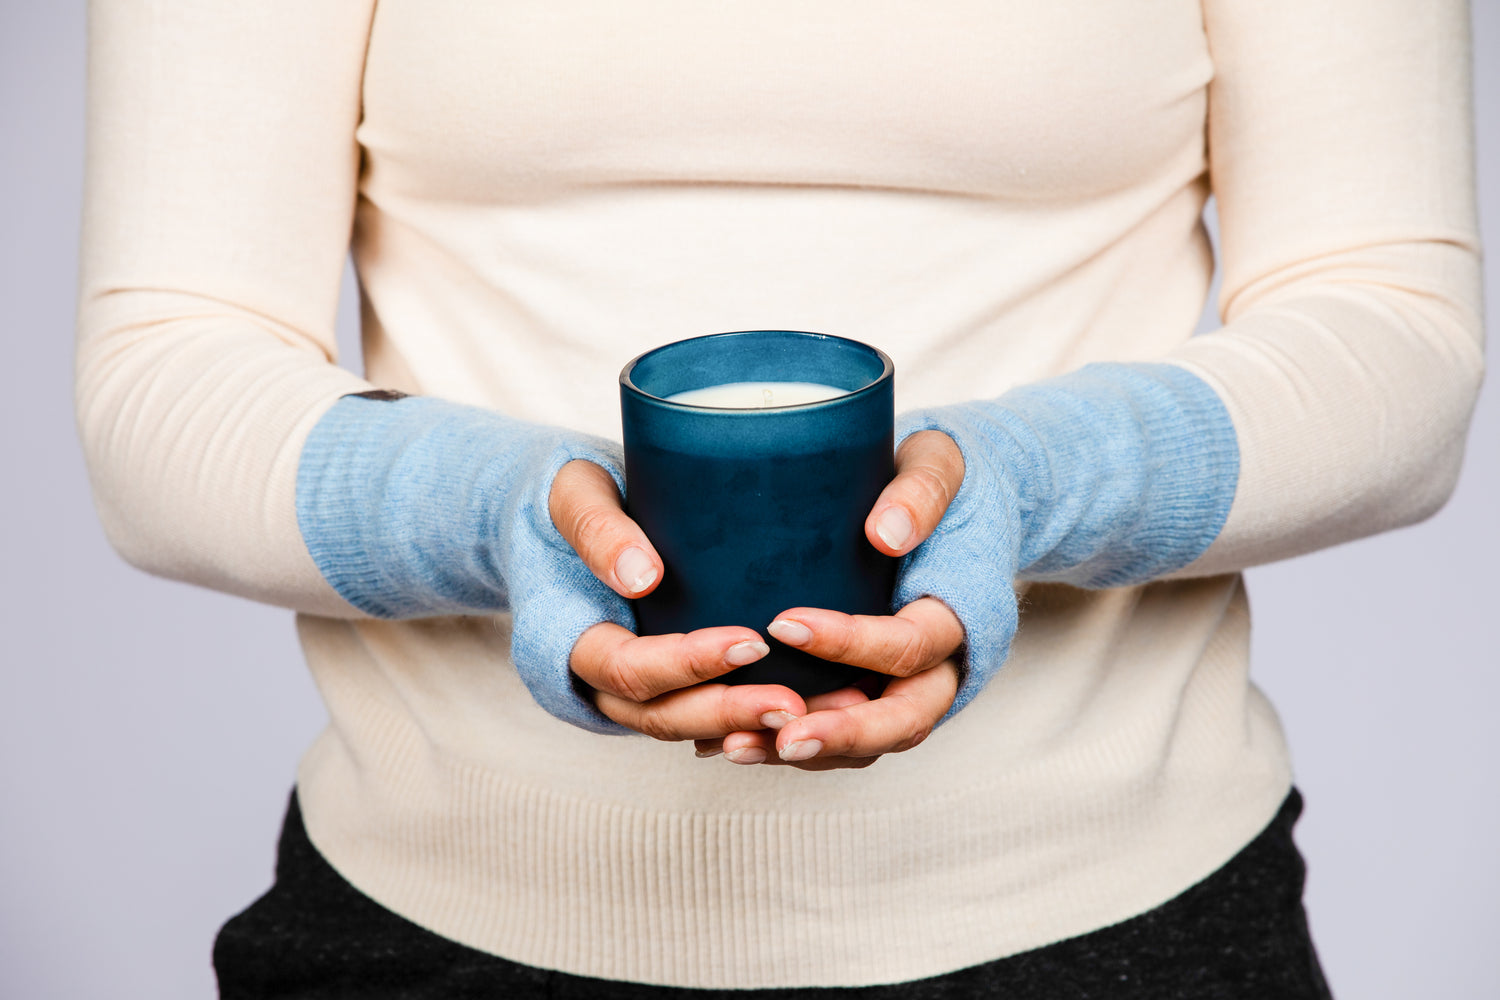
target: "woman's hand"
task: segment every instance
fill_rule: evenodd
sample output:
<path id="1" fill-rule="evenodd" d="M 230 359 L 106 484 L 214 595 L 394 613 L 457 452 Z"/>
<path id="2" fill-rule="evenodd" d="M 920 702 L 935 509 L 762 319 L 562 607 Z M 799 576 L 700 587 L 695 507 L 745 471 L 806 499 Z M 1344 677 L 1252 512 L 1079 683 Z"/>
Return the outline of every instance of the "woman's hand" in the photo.
<path id="1" fill-rule="evenodd" d="M 696 751 L 703 757 L 721 752 L 736 764 L 781 763 L 811 770 L 868 766 L 885 753 L 903 751 L 921 743 L 951 706 L 958 686 L 958 667 L 952 658 L 964 640 L 964 630 L 955 614 L 942 602 L 930 597 L 911 602 L 892 616 L 854 616 L 824 609 L 796 608 L 782 613 L 768 629 L 777 640 L 825 659 L 860 666 L 893 678 L 875 698 L 854 686 L 807 699 L 808 714 L 786 722 L 775 716 L 767 726 L 732 733 L 720 740 L 699 738 Z M 891 556 L 906 555 L 934 531 L 964 480 L 964 461 L 956 444 L 942 432 L 924 431 L 909 436 L 897 451 L 897 475 L 877 500 L 865 524 L 867 539 L 879 550 Z"/>
<path id="2" fill-rule="evenodd" d="M 696 740 L 699 756 L 725 755 L 737 763 L 786 763 L 810 770 L 866 766 L 884 753 L 905 750 L 922 742 L 950 707 L 958 684 L 958 668 L 951 658 L 963 641 L 963 627 L 945 604 L 925 597 L 888 616 L 852 616 L 824 609 L 796 608 L 782 614 L 768 629 L 778 640 L 822 658 L 863 667 L 893 678 L 876 697 L 853 686 L 805 700 L 781 685 L 731 685 L 710 683 L 730 670 L 760 659 L 769 651 L 754 629 L 726 625 L 677 635 L 639 637 L 615 624 L 602 623 L 586 631 L 574 647 L 569 666 L 594 692 L 596 707 L 615 722 L 662 740 Z M 549 505 L 554 524 L 595 575 L 622 596 L 636 598 L 655 590 L 664 567 L 643 531 L 623 511 L 614 482 L 604 470 L 585 461 L 566 464 L 554 480 Z M 891 557 L 907 554 L 933 532 L 963 480 L 963 459 L 955 443 L 941 432 L 927 431 L 910 436 L 897 452 L 897 475 L 876 501 L 864 526 L 871 544 Z"/>
<path id="3" fill-rule="evenodd" d="M 593 690 L 596 707 L 606 716 L 627 727 L 662 740 L 718 739 L 736 731 L 774 729 L 808 712 L 802 697 L 781 685 L 731 685 L 708 683 L 733 669 L 757 661 L 770 651 L 759 634 L 750 628 L 731 626 L 707 628 L 684 634 L 639 637 L 617 624 L 601 623 L 585 631 L 571 651 L 570 669 Z M 598 578 L 625 598 L 638 598 L 653 591 L 661 579 L 663 564 L 641 528 L 623 512 L 615 482 L 601 467 L 579 460 L 565 465 L 553 480 L 548 509 L 560 533 Z"/>

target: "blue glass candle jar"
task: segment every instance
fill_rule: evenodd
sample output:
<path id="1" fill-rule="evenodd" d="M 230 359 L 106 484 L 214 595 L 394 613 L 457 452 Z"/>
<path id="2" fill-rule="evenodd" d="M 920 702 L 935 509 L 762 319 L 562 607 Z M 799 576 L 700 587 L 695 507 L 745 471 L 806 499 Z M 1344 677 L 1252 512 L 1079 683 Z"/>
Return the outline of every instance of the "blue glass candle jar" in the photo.
<path id="1" fill-rule="evenodd" d="M 725 677 L 730 683 L 781 683 L 807 696 L 849 685 L 868 672 L 818 659 L 768 637 L 764 629 L 780 611 L 803 605 L 873 615 L 888 614 L 897 561 L 875 550 L 864 536 L 863 524 L 879 494 L 893 477 L 893 364 L 882 351 L 849 339 L 796 331 L 748 331 L 699 337 L 655 348 L 628 363 L 620 375 L 628 512 L 640 524 L 661 555 L 666 570 L 656 591 L 634 602 L 639 634 L 664 634 L 726 624 L 759 629 L 771 649 L 770 655 Z M 832 398 L 797 405 L 733 408 L 672 401 L 674 394 L 744 381 L 820 383 L 842 392 Z"/>

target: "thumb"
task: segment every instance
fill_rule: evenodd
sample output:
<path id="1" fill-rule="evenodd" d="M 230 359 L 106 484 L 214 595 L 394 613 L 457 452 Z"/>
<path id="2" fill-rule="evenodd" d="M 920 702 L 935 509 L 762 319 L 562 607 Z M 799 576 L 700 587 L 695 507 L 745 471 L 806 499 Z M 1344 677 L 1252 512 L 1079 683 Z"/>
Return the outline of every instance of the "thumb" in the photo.
<path id="1" fill-rule="evenodd" d="M 638 597 L 653 591 L 661 579 L 663 565 L 660 558 L 640 527 L 623 511 L 617 486 L 607 471 L 592 462 L 575 459 L 563 466 L 554 478 L 549 495 L 549 513 L 560 534 L 572 546 L 595 576 L 620 595 L 629 598 Z"/>
<path id="2" fill-rule="evenodd" d="M 896 454 L 896 476 L 880 495 L 865 523 L 866 537 L 878 550 L 892 556 L 904 555 L 922 542 L 934 531 L 963 483 L 965 467 L 962 453 L 951 437 L 940 431 L 928 430 L 915 433 L 905 439 Z"/>

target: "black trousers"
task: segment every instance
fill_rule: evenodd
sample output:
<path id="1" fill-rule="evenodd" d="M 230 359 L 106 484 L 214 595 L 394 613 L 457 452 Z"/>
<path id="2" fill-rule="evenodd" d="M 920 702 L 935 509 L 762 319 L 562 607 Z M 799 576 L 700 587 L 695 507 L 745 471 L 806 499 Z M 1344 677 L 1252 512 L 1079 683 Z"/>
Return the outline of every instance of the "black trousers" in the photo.
<path id="1" fill-rule="evenodd" d="M 294 793 L 280 839 L 275 883 L 270 891 L 222 927 L 213 951 L 222 1000 L 358 998 L 365 1000 L 473 1000 L 480 998 L 625 998 L 629 1000 L 745 1000 L 749 998 L 923 1000 L 998 998 L 1015 1000 L 1328 1000 L 1330 995 L 1312 945 L 1302 904 L 1305 867 L 1291 836 L 1303 802 L 1294 789 L 1266 830 L 1218 871 L 1160 907 L 1116 925 L 1010 957 L 933 978 L 874 987 L 753 990 L 701 990 L 599 980 L 525 966 L 466 947 L 421 928 L 370 900 L 337 874 L 308 841 Z"/>

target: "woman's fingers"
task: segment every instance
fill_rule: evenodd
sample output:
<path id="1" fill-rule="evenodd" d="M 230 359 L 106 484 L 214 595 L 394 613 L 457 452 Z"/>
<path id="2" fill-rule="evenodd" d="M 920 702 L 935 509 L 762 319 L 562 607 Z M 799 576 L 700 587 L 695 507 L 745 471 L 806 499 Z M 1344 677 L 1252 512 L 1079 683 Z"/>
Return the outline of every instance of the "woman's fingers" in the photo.
<path id="1" fill-rule="evenodd" d="M 598 694 L 642 704 L 663 694 L 714 679 L 739 666 L 760 660 L 769 650 L 757 632 L 749 628 L 730 626 L 701 629 L 690 633 L 640 637 L 618 625 L 606 622 L 594 625 L 583 633 L 571 652 L 570 669 Z M 779 688 L 795 698 L 799 715 L 804 707 L 799 697 L 784 688 Z"/>
<path id="2" fill-rule="evenodd" d="M 958 670 L 954 661 L 948 661 L 912 677 L 894 679 L 878 698 L 836 709 L 811 712 L 784 725 L 775 736 L 776 757 L 783 762 L 805 764 L 814 760 L 869 759 L 885 753 L 906 751 L 922 742 L 951 706 L 958 688 Z"/>
<path id="3" fill-rule="evenodd" d="M 963 641 L 963 628 L 948 606 L 933 598 L 923 598 L 904 607 L 895 616 L 860 616 L 813 608 L 790 609 L 769 626 L 768 631 L 780 641 L 826 659 L 858 666 L 894 677 L 874 700 L 858 688 L 850 687 L 807 699 L 808 713 L 781 726 L 734 732 L 696 747 L 700 756 L 722 755 L 738 764 L 783 763 L 814 770 L 867 766 L 884 753 L 908 749 L 922 741 L 951 705 L 957 689 L 957 669 L 950 658 Z"/>
<path id="4" fill-rule="evenodd" d="M 707 745 L 737 731 L 764 729 L 772 725 L 786 725 L 805 710 L 801 700 L 786 688 L 776 685 L 741 685 L 706 684 L 673 691 L 641 704 L 603 692 L 596 692 L 596 704 L 603 713 L 627 727 L 660 740 L 670 741 L 693 739 Z"/>
<path id="5" fill-rule="evenodd" d="M 753 731 L 732 732 L 722 737 L 696 740 L 695 755 L 706 758 L 723 754 L 732 762 L 742 764 L 769 763 L 785 763 L 775 756 L 775 732 L 791 721 L 793 716 L 782 716 L 774 713 L 762 718 L 762 727 Z M 870 700 L 869 696 L 856 687 L 846 687 L 827 693 L 808 697 L 805 701 L 807 713 L 841 708 Z"/>
<path id="6" fill-rule="evenodd" d="M 961 622 L 945 604 L 930 596 L 910 603 L 892 616 L 849 615 L 825 609 L 796 608 L 786 611 L 768 626 L 768 632 L 779 641 L 821 658 L 861 667 L 897 677 L 907 677 L 926 671 L 951 656 L 965 638 Z"/>
<path id="7" fill-rule="evenodd" d="M 754 630 L 740 627 L 716 627 L 683 634 L 640 637 L 613 623 L 600 623 L 585 631 L 573 648 L 570 664 L 573 672 L 593 690 L 595 704 L 603 714 L 627 727 L 662 740 L 715 739 L 737 731 L 767 729 L 783 725 L 807 712 L 806 702 L 791 689 L 778 685 L 732 685 L 704 683 L 764 656 L 768 649 Z"/>
<path id="8" fill-rule="evenodd" d="M 561 535 L 579 554 L 594 575 L 622 596 L 629 598 L 638 597 L 652 591 L 660 580 L 663 568 L 660 558 L 640 527 L 624 513 L 616 484 L 607 471 L 591 462 L 576 460 L 565 464 L 554 479 L 549 496 L 549 513 Z"/>
<path id="9" fill-rule="evenodd" d="M 808 713 L 772 730 L 731 733 L 721 739 L 702 741 L 696 746 L 700 757 L 721 754 L 734 763 L 788 765 L 811 771 L 867 767 L 884 754 L 908 750 L 923 742 L 951 705 L 958 686 L 958 669 L 954 661 L 946 661 L 913 677 L 893 679 L 879 698 L 870 699 L 853 687 L 807 701 Z"/>
<path id="10" fill-rule="evenodd" d="M 962 484 L 965 467 L 961 451 L 949 436 L 939 431 L 921 431 L 906 437 L 896 454 L 896 476 L 877 499 L 865 523 L 866 535 L 871 544 L 887 555 L 904 555 L 926 539 L 937 526 Z"/>

